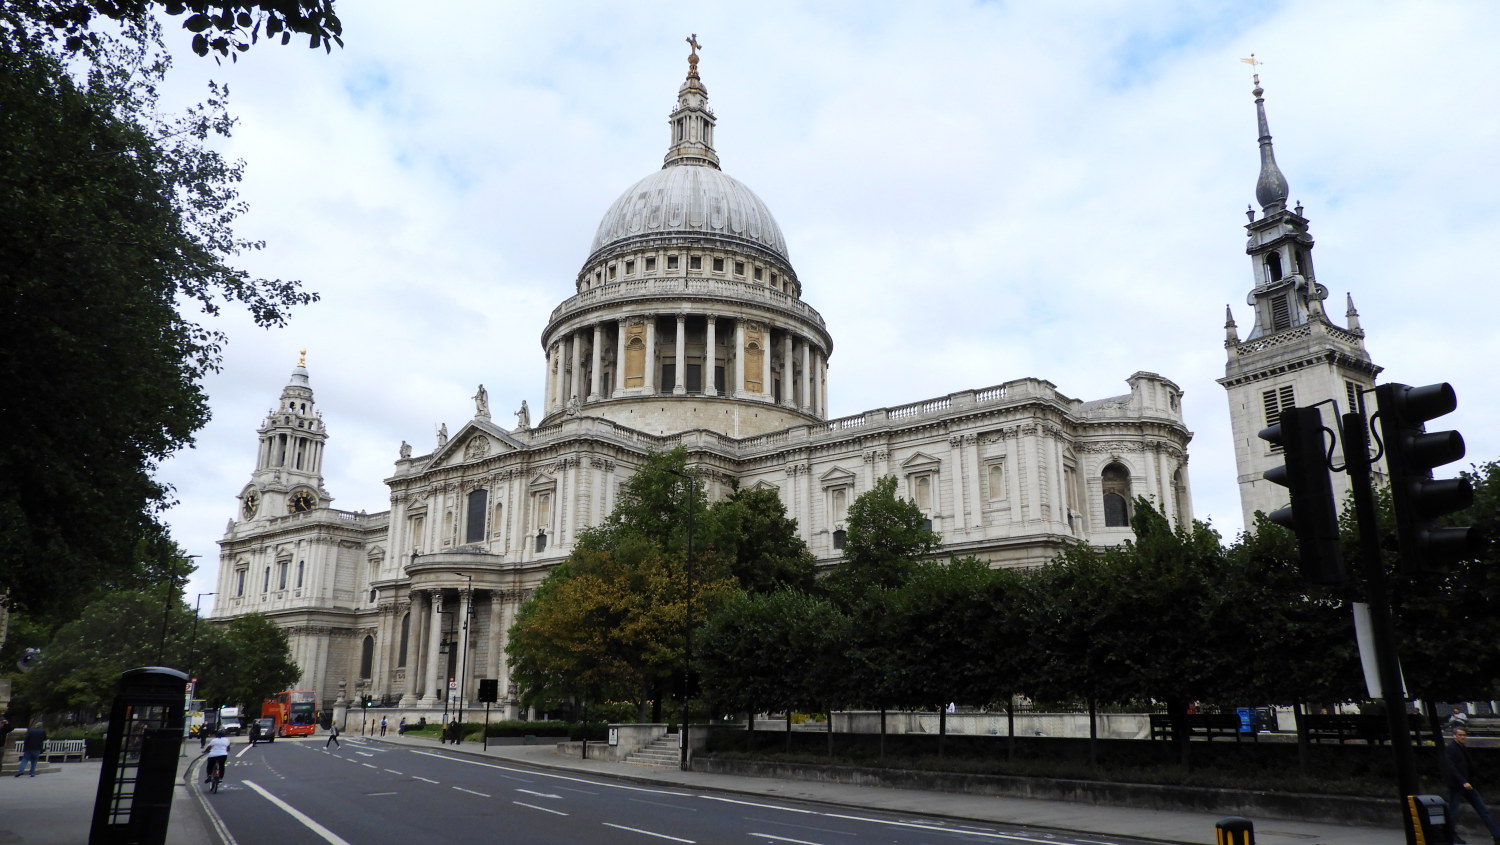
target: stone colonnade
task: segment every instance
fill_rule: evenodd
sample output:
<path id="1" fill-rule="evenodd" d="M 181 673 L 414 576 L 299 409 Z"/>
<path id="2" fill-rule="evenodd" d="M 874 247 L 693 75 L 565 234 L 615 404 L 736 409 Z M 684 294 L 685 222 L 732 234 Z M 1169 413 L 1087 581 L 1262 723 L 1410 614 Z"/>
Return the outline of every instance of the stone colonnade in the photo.
<path id="1" fill-rule="evenodd" d="M 699 395 L 765 401 L 819 417 L 827 417 L 827 350 L 812 338 L 768 323 L 712 314 L 636 315 L 582 326 L 555 338 L 549 348 L 545 406 L 547 414 L 571 405 L 632 396 L 673 395 Z"/>
<path id="2" fill-rule="evenodd" d="M 390 656 L 375 667 L 374 692 L 401 691 L 400 707 L 439 706 L 450 677 L 454 679 L 453 700 L 461 689 L 467 706 L 476 704 L 479 678 L 498 678 L 500 704 L 513 700 L 504 638 L 527 591 L 458 588 L 413 589 L 406 600 L 393 603 L 394 612 L 383 616 L 377 639 L 377 653 Z M 403 615 L 408 614 L 405 668 L 399 665 Z M 465 617 L 469 620 L 467 662 L 463 657 Z"/>

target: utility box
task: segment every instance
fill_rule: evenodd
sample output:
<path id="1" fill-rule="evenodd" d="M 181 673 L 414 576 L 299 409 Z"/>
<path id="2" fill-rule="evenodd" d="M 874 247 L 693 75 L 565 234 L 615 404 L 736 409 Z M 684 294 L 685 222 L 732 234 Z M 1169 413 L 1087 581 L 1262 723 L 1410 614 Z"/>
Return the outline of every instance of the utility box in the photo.
<path id="1" fill-rule="evenodd" d="M 187 674 L 166 667 L 143 667 L 122 673 L 111 711 L 88 845 L 165 845 L 183 735 Z"/>
<path id="2" fill-rule="evenodd" d="M 1409 795 L 1406 802 L 1407 806 L 1406 820 L 1407 824 L 1406 835 L 1408 843 L 1424 843 L 1424 845 L 1450 845 L 1453 841 L 1449 826 L 1447 801 L 1436 795 Z"/>

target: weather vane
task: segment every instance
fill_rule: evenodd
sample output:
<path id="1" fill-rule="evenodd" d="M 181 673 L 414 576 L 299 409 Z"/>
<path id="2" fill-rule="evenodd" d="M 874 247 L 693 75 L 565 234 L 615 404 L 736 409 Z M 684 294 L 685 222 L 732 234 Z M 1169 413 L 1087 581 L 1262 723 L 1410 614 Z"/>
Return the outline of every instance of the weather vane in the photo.
<path id="1" fill-rule="evenodd" d="M 1251 66 L 1252 70 L 1256 67 L 1264 64 L 1264 62 L 1257 60 L 1254 53 L 1251 53 L 1250 57 L 1240 59 L 1241 62 Z M 1254 84 L 1259 85 L 1258 73 L 1253 73 L 1253 80 Z"/>

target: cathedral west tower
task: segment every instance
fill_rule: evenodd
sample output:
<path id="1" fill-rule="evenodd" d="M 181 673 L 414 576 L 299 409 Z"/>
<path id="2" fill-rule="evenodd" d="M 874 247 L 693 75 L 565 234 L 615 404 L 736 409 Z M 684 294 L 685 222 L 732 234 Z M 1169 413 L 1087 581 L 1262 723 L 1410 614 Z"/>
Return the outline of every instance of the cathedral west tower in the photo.
<path id="1" fill-rule="evenodd" d="M 1344 327 L 1334 325 L 1324 307 L 1329 290 L 1318 282 L 1312 260 L 1313 241 L 1302 205 L 1287 209 L 1288 184 L 1275 160 L 1263 95 L 1257 74 L 1254 91 L 1259 132 L 1260 170 L 1255 189 L 1261 213 L 1248 209 L 1248 247 L 1254 283 L 1246 301 L 1254 309 L 1248 333 L 1242 341 L 1232 313 L 1226 306 L 1226 376 L 1218 381 L 1228 392 L 1243 516 L 1247 528 L 1253 525 L 1256 511 L 1268 513 L 1287 504 L 1286 489 L 1263 479 L 1263 472 L 1284 462 L 1279 451 L 1258 437 L 1258 432 L 1277 421 L 1283 408 L 1310 406 L 1333 400 L 1322 408 L 1324 426 L 1337 430 L 1337 415 L 1359 407 L 1359 392 L 1372 389 L 1380 369 L 1369 358 L 1351 295 L 1347 299 Z M 1335 495 L 1341 502 L 1348 492 L 1348 476 L 1342 472 L 1332 474 Z"/>

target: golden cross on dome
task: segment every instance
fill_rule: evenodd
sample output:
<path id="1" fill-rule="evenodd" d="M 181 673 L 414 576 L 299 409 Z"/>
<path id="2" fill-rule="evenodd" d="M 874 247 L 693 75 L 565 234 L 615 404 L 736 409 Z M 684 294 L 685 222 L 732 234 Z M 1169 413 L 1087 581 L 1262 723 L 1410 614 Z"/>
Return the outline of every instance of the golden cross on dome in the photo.
<path id="1" fill-rule="evenodd" d="M 696 56 L 697 50 L 701 49 L 701 45 L 697 42 L 695 33 L 692 33 L 685 41 L 691 45 L 693 55 Z"/>

